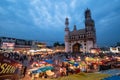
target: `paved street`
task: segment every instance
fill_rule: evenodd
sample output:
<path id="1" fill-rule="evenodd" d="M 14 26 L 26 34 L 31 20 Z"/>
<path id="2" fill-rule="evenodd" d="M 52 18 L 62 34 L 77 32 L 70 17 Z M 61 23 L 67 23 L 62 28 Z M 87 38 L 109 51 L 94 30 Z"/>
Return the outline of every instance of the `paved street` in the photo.
<path id="1" fill-rule="evenodd" d="M 113 75 L 117 75 L 120 74 L 120 69 L 111 69 L 113 70 L 109 70 L 101 71 L 100 73 Z"/>

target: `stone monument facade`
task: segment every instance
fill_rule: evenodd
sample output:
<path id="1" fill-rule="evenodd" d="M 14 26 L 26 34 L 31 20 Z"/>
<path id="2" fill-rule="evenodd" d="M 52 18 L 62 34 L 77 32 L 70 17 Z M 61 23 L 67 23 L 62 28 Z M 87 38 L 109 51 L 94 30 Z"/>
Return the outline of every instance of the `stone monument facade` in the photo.
<path id="1" fill-rule="evenodd" d="M 92 48 L 96 48 L 96 32 L 95 25 L 94 21 L 91 16 L 91 12 L 90 9 L 86 9 L 84 15 L 85 13 L 85 27 L 84 29 L 80 29 L 78 30 L 75 24 L 74 27 L 72 31 L 69 30 L 69 20 L 67 17 L 65 20 L 65 38 L 64 36 L 65 42 L 65 51 L 68 52 L 83 52 L 85 53 L 90 52 L 91 47 Z"/>

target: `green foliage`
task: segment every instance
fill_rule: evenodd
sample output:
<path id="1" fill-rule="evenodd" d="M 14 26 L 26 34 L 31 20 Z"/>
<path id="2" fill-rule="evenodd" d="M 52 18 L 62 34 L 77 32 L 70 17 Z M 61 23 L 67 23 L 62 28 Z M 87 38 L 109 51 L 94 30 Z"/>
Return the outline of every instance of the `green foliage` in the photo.
<path id="1" fill-rule="evenodd" d="M 120 42 L 118 42 L 117 41 L 116 46 L 120 46 Z"/>
<path id="2" fill-rule="evenodd" d="M 54 47 L 61 46 L 65 46 L 65 44 L 64 43 L 60 44 L 59 42 L 55 42 L 53 45 Z"/>
<path id="3" fill-rule="evenodd" d="M 60 43 L 58 42 L 56 42 L 52 45 L 55 47 L 60 46 Z"/>

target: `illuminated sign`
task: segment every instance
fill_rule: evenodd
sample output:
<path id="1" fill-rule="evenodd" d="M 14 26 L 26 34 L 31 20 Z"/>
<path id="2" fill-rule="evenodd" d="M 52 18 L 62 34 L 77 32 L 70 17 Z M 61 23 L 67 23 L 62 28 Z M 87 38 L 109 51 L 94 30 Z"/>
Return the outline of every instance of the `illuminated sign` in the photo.
<path id="1" fill-rule="evenodd" d="M 2 63 L 4 64 L 0 63 L 0 74 L 13 73 L 15 73 L 15 71 L 17 68 L 13 66 L 6 63 Z"/>
<path id="2" fill-rule="evenodd" d="M 2 49 L 14 49 L 14 47 L 15 43 L 11 43 L 3 42 L 2 47 Z"/>
<path id="3" fill-rule="evenodd" d="M 19 80 L 20 73 L 19 75 L 20 72 L 19 67 L 22 65 L 17 62 L 7 58 L 1 55 L 0 56 L 0 80 L 8 79 L 13 80 Z"/>

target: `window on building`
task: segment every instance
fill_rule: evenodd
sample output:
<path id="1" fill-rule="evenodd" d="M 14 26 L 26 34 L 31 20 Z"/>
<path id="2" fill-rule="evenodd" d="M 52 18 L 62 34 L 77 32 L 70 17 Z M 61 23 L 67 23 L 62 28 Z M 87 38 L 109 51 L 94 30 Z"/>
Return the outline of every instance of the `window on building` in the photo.
<path id="1" fill-rule="evenodd" d="M 120 51 L 120 48 L 118 48 L 118 51 Z"/>

